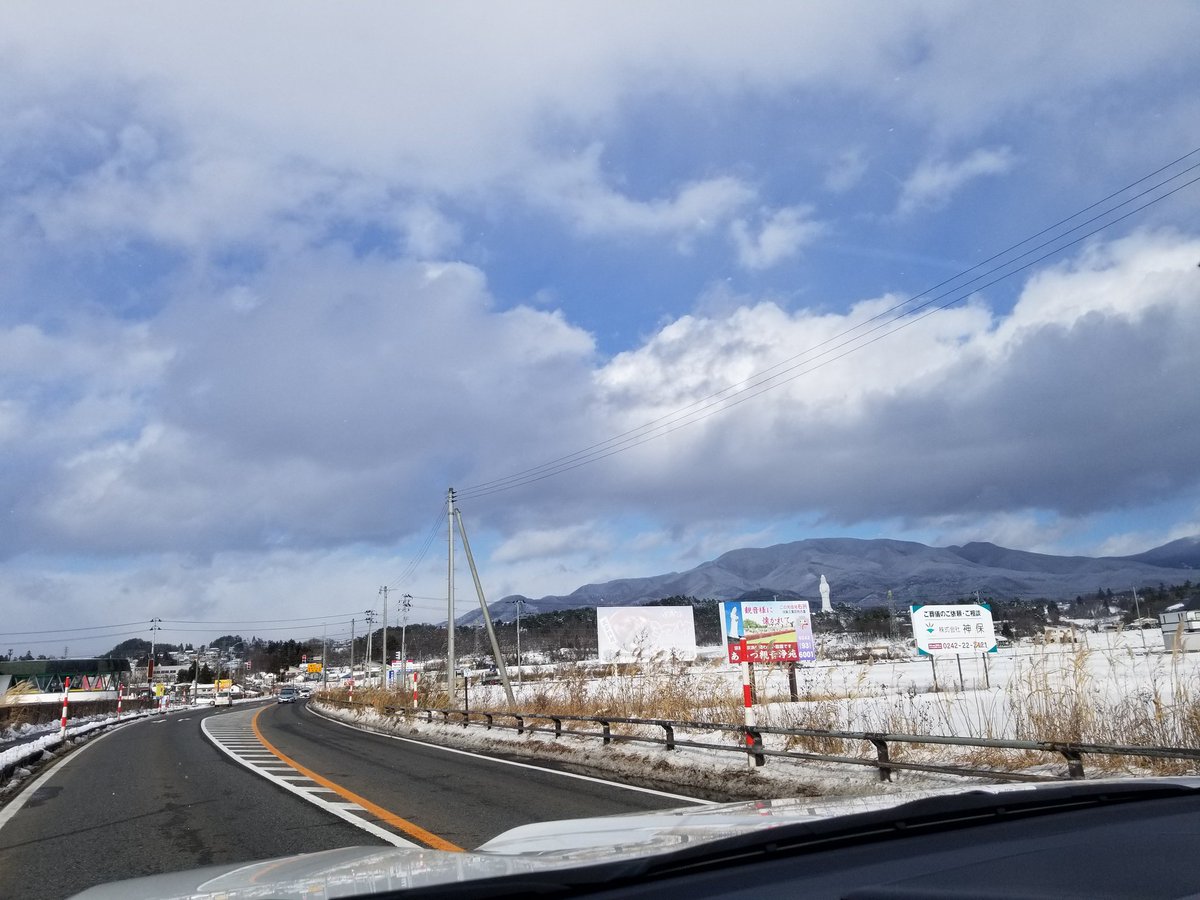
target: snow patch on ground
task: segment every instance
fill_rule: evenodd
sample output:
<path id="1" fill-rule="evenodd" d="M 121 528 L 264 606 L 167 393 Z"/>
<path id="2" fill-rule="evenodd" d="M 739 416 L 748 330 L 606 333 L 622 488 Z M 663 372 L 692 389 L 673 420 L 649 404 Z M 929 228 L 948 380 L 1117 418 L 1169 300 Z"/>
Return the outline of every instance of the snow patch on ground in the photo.
<path id="1" fill-rule="evenodd" d="M 537 733 L 518 735 L 515 731 L 441 723 L 381 714 L 372 708 L 348 710 L 314 700 L 308 705 L 320 714 L 371 731 L 508 758 L 523 758 L 581 774 L 610 778 L 643 787 L 719 802 L 742 800 L 812 797 L 847 797 L 899 793 L 948 786 L 961 786 L 977 781 L 959 777 L 906 773 L 894 783 L 881 782 L 874 768 L 769 759 L 764 767 L 752 767 L 744 754 L 734 751 L 683 747 L 672 751 L 628 743 L 604 746 L 600 739 Z M 677 733 L 678 739 L 718 743 L 721 736 Z"/>

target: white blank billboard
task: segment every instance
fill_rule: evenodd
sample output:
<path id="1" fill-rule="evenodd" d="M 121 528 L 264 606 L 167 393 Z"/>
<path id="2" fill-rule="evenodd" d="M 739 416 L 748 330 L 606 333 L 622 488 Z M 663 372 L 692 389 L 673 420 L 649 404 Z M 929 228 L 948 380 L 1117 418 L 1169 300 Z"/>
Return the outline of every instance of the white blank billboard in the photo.
<path id="1" fill-rule="evenodd" d="M 662 660 L 672 657 L 690 661 L 696 658 L 696 642 L 693 609 L 689 606 L 670 606 L 666 607 L 597 607 L 598 648 L 600 660 L 606 662 L 624 662 Z"/>

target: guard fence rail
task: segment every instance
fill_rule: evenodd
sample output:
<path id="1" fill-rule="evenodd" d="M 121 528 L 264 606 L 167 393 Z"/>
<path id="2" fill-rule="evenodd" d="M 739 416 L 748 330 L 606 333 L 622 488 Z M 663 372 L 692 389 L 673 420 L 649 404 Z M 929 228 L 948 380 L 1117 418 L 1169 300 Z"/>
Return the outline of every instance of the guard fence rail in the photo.
<path id="1" fill-rule="evenodd" d="M 1068 779 L 1085 778 L 1084 756 L 1108 756 L 1153 759 L 1193 760 L 1200 769 L 1200 749 L 1171 747 L 1113 745 L 1063 742 L 965 738 L 935 735 L 805 729 L 608 716 L 579 716 L 540 712 L 471 710 L 452 708 L 385 706 L 383 710 L 387 715 L 422 716 L 431 724 L 439 716 L 442 722 L 513 730 L 518 734 L 546 734 L 600 739 L 604 745 L 623 742 L 659 745 L 669 752 L 683 747 L 747 754 L 756 766 L 765 765 L 768 757 L 874 767 L 881 781 L 891 781 L 893 772 L 910 771 L 1030 782 L 1063 780 L 1056 776 L 978 767 L 892 760 L 892 745 L 937 745 L 969 748 L 1037 752 L 1061 757 L 1066 763 Z M 872 746 L 875 756 L 869 757 L 770 748 L 764 745 L 764 735 L 827 741 L 861 742 Z M 734 741 L 720 743 L 677 738 L 676 731 L 720 732 L 737 736 Z M 346 709 L 375 709 L 374 705 L 325 696 L 319 702 Z M 613 732 L 613 725 L 635 726 L 657 734 L 636 734 Z M 587 730 L 587 726 L 599 726 L 599 730 Z"/>

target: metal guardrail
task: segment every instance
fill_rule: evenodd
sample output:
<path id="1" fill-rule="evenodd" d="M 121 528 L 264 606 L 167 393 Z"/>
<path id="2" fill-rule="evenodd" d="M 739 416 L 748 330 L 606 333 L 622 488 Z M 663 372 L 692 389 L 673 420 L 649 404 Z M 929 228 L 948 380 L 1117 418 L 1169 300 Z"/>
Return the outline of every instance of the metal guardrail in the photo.
<path id="1" fill-rule="evenodd" d="M 890 781 L 894 771 L 910 771 L 1030 782 L 1063 780 L 1057 777 L 984 768 L 900 761 L 891 758 L 892 745 L 935 745 L 1047 753 L 1061 756 L 1066 762 L 1068 779 L 1085 778 L 1083 760 L 1086 755 L 1195 760 L 1200 764 L 1200 749 L 1039 741 L 961 738 L 948 736 L 785 728 L 608 716 L 582 716 L 520 711 L 493 711 L 424 707 L 384 706 L 389 715 L 423 716 L 432 723 L 436 714 L 447 725 L 454 716 L 463 727 L 473 723 L 489 729 L 495 727 L 515 730 L 516 734 L 537 733 L 600 739 L 605 746 L 615 742 L 658 744 L 668 751 L 682 747 L 744 753 L 758 766 L 765 765 L 767 757 L 873 767 L 877 769 L 881 781 Z M 766 748 L 763 735 L 870 743 L 875 752 L 875 758 Z M 716 731 L 740 735 L 737 743 L 714 743 L 677 738 L 675 730 Z M 612 732 L 612 725 L 626 725 L 662 730 L 661 736 Z M 374 708 L 371 704 L 353 703 L 337 698 L 321 697 L 321 701 L 347 708 Z M 588 723 L 600 726 L 598 731 L 564 727 L 563 723 Z M 512 725 L 497 723 L 497 719 L 512 719 Z M 549 722 L 539 726 L 530 722 Z"/>

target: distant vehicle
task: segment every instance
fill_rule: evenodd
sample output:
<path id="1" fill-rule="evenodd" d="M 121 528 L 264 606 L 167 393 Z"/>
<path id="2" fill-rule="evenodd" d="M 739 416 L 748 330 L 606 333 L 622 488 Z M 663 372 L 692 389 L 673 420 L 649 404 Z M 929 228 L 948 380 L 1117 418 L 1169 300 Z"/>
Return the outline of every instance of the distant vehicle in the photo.
<path id="1" fill-rule="evenodd" d="M 232 706 L 232 695 L 227 691 L 219 691 L 209 701 L 210 705 L 214 706 Z"/>
<path id="2" fill-rule="evenodd" d="M 297 695 L 302 698 L 307 698 L 311 696 L 314 690 L 312 686 L 308 685 L 302 685 L 297 688 Z"/>
<path id="3" fill-rule="evenodd" d="M 297 692 L 295 688 L 290 686 L 286 686 L 282 688 L 278 697 L 278 703 L 287 703 L 294 702 L 297 698 Z"/>

